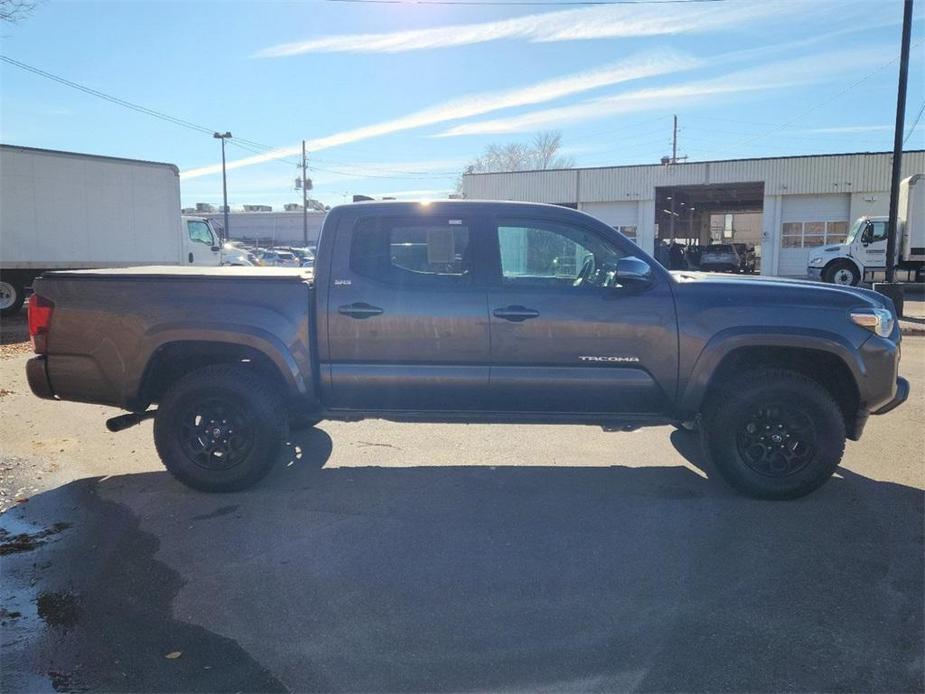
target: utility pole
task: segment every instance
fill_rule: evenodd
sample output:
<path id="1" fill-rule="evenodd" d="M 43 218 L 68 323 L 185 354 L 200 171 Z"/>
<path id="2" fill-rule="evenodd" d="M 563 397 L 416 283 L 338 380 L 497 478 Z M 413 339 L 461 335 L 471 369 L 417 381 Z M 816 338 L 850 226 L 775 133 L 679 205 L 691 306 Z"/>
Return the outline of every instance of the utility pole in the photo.
<path id="1" fill-rule="evenodd" d="M 913 0 L 904 0 L 904 12 L 901 43 L 901 51 L 895 125 L 887 244 L 885 283 L 881 285 L 875 285 L 875 289 L 888 296 L 892 299 L 901 317 L 903 313 L 903 285 L 895 283 L 895 273 L 897 246 L 897 224 L 904 124 L 910 47 Z"/>
<path id="2" fill-rule="evenodd" d="M 224 133 L 214 132 L 213 137 L 221 140 L 222 152 L 222 172 L 223 194 L 224 230 L 224 240 L 227 242 L 230 238 L 228 202 L 227 195 L 226 165 L 225 146 L 226 139 L 231 139 L 232 135 L 228 130 Z"/>
<path id="3" fill-rule="evenodd" d="M 677 116 L 676 113 L 673 117 L 673 131 L 672 150 L 672 154 L 671 163 L 673 164 L 677 163 Z"/>
<path id="4" fill-rule="evenodd" d="M 306 172 L 307 168 L 306 151 L 306 143 L 304 139 L 302 141 L 302 184 L 303 206 L 303 247 L 308 247 L 307 215 L 307 177 Z"/>

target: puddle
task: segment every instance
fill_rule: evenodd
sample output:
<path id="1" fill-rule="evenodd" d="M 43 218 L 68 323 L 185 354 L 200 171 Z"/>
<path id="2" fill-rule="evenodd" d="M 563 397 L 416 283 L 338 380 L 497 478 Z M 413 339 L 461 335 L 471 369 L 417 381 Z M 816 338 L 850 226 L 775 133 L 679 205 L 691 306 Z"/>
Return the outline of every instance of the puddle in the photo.
<path id="1" fill-rule="evenodd" d="M 39 532 L 12 534 L 0 527 L 0 555 L 6 555 L 15 553 L 31 551 L 46 543 L 48 538 L 61 532 L 71 527 L 71 523 L 59 522 Z"/>

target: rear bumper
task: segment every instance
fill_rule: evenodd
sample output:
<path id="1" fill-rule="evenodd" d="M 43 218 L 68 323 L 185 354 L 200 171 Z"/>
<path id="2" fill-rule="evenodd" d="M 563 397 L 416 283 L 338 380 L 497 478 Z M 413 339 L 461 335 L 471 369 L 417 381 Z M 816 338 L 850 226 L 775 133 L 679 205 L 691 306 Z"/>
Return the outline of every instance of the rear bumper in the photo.
<path id="1" fill-rule="evenodd" d="M 896 381 L 896 393 L 893 399 L 873 412 L 874 415 L 880 415 L 888 413 L 905 402 L 908 398 L 910 390 L 909 382 L 905 378 L 899 377 Z"/>
<path id="2" fill-rule="evenodd" d="M 46 356 L 36 356 L 27 361 L 26 368 L 26 373 L 29 386 L 35 396 L 45 399 L 54 399 L 55 396 L 48 377 L 46 366 Z"/>

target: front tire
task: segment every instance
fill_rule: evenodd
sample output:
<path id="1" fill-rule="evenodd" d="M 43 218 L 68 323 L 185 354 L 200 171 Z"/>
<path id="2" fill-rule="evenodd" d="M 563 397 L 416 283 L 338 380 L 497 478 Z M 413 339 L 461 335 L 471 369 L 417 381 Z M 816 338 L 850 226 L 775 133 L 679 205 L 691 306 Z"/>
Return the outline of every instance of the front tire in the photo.
<path id="1" fill-rule="evenodd" d="M 773 499 L 793 499 L 809 494 L 827 481 L 841 461 L 846 439 L 845 422 L 840 408 L 829 392 L 816 382 L 800 374 L 788 370 L 766 369 L 742 374 L 714 392 L 705 408 L 702 435 L 704 451 L 724 479 L 734 488 L 756 498 Z"/>
<path id="2" fill-rule="evenodd" d="M 860 274 L 856 266 L 849 261 L 844 260 L 840 260 L 832 263 L 826 268 L 823 277 L 826 282 L 844 286 L 857 286 L 860 280 Z"/>
<path id="3" fill-rule="evenodd" d="M 288 424 L 282 401 L 266 378 L 245 367 L 235 364 L 223 364 L 203 368 L 185 376 L 174 384 L 160 401 L 154 425 L 154 438 L 157 451 L 167 470 L 182 483 L 197 490 L 209 492 L 227 492 L 245 489 L 255 484 L 269 472 L 288 436 Z"/>

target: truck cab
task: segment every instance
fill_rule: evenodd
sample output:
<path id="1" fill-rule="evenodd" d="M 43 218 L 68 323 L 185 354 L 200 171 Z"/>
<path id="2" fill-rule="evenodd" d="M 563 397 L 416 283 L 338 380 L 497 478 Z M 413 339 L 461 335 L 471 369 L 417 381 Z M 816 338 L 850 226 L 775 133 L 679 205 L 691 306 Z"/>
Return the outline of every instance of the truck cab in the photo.
<path id="1" fill-rule="evenodd" d="M 810 255 L 808 273 L 811 278 L 835 284 L 855 286 L 864 279 L 865 275 L 873 271 L 885 269 L 887 240 L 888 218 L 884 216 L 862 216 L 853 223 L 843 244 L 822 247 Z"/>
<path id="2" fill-rule="evenodd" d="M 855 286 L 862 282 L 882 281 L 885 277 L 888 235 L 888 216 L 861 216 L 852 225 L 843 244 L 822 247 L 810 254 L 807 273 L 810 278 L 840 285 Z M 905 274 L 905 280 L 921 282 L 925 262 L 925 181 L 922 174 L 916 174 L 903 180 L 900 184 L 897 224 L 898 229 L 896 269 Z"/>
<path id="3" fill-rule="evenodd" d="M 181 219 L 181 244 L 183 251 L 182 265 L 191 265 L 217 266 L 222 264 L 222 245 L 220 236 L 207 218 L 183 215 Z"/>

